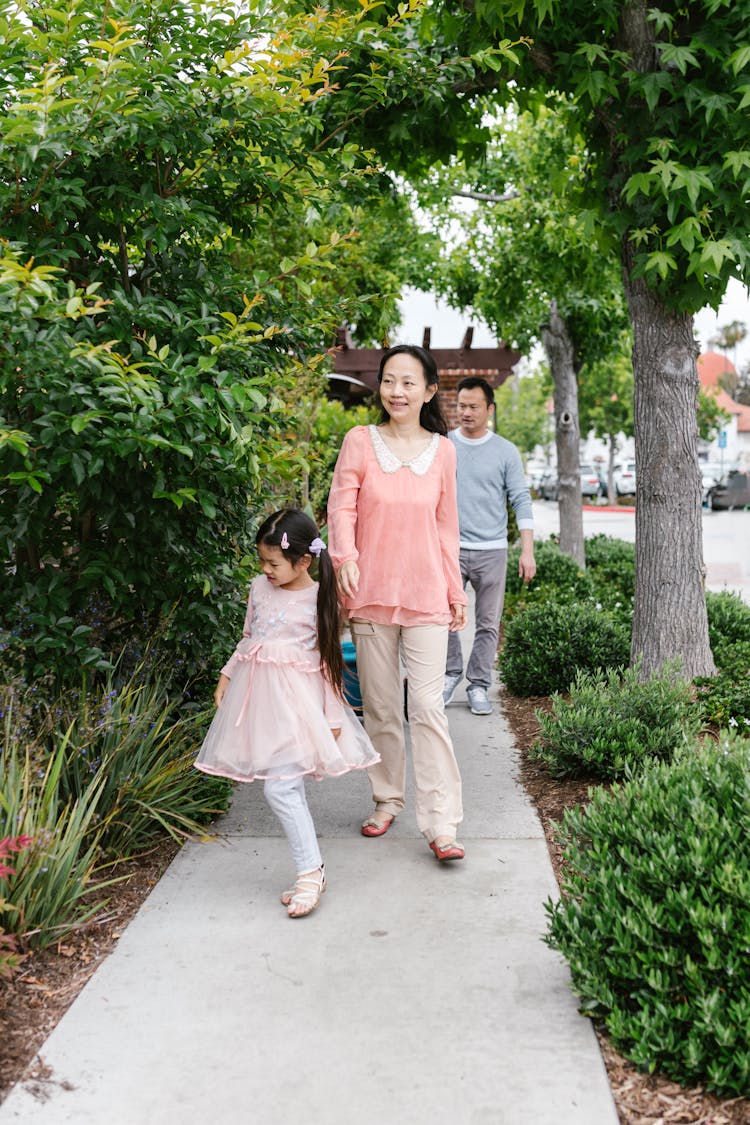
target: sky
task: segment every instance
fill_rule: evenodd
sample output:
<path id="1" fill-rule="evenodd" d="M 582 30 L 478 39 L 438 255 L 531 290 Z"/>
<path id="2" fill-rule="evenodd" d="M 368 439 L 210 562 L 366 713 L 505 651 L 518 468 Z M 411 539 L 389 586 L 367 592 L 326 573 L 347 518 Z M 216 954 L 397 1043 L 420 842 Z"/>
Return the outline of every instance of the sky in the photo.
<path id="1" fill-rule="evenodd" d="M 469 323 L 474 326 L 472 346 L 477 347 L 494 347 L 498 341 L 489 327 L 478 319 L 453 311 L 444 301 L 439 301 L 430 294 L 417 290 L 409 290 L 400 305 L 403 323 L 393 342 L 408 342 L 421 344 L 425 327 L 431 327 L 431 346 L 439 348 L 459 347 Z M 708 342 L 719 327 L 738 321 L 748 327 L 748 338 L 736 348 L 736 357 L 730 353 L 730 358 L 738 367 L 750 362 L 750 297 L 747 290 L 739 282 L 730 281 L 726 294 L 718 313 L 709 308 L 703 310 L 694 317 L 694 327 L 702 353 L 711 349 Z"/>

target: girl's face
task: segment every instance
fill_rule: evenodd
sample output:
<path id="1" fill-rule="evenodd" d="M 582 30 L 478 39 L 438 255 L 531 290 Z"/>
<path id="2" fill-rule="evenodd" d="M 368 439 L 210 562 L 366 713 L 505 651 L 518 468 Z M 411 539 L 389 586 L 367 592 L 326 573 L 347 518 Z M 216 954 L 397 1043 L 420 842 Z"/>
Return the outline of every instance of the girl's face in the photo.
<path id="1" fill-rule="evenodd" d="M 428 385 L 421 362 L 415 357 L 407 353 L 399 353 L 388 360 L 384 366 L 380 387 L 380 396 L 384 407 L 390 418 L 395 421 L 411 421 L 415 416 L 418 420 L 422 406 L 433 398 L 437 390 L 437 384 Z"/>
<path id="2" fill-rule="evenodd" d="M 257 548 L 262 570 L 270 584 L 276 587 L 292 590 L 303 588 L 312 584 L 308 571 L 311 561 L 311 555 L 304 555 L 296 564 L 292 563 L 287 554 L 279 547 L 260 543 Z"/>

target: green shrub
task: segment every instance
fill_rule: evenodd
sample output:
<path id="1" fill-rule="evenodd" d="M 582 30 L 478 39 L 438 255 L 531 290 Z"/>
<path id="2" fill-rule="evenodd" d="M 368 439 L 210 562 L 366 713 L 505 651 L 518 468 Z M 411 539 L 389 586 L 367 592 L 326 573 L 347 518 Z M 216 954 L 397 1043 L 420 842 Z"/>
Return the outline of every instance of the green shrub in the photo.
<path id="1" fill-rule="evenodd" d="M 743 670 L 750 669 L 750 606 L 745 603 L 739 595 L 726 591 L 716 593 L 708 591 L 706 595 L 706 603 L 710 644 L 718 668 L 736 669 L 743 664 Z"/>
<path id="2" fill-rule="evenodd" d="M 6 932 L 3 926 L 0 926 L 0 981 L 10 979 L 20 963 L 20 955 L 18 942 L 14 935 Z M 17 870 L 4 861 L 30 847 L 34 841 L 26 836 L 6 837 L 0 838 L 0 878 L 6 878 L 15 874 Z M 4 899 L 0 897 L 0 920 L 8 915 L 17 913 L 16 909 Z"/>
<path id="3" fill-rule="evenodd" d="M 701 678 L 696 680 L 697 698 L 701 714 L 705 722 L 715 724 L 720 727 L 738 727 L 741 733 L 750 734 L 750 670 L 724 671 L 714 678 Z"/>
<path id="4" fill-rule="evenodd" d="M 550 919 L 547 942 L 567 958 L 584 1013 L 603 1020 L 615 1045 L 641 1068 L 660 1071 L 681 1083 L 700 1083 L 719 1093 L 746 1095 L 750 1092 L 750 741 L 723 735 L 718 745 L 708 742 L 681 755 L 675 764 L 655 763 L 627 783 L 592 793 L 588 807 L 566 812 L 561 835 L 565 867 L 559 902 L 546 904 Z"/>
<path id="5" fill-rule="evenodd" d="M 545 604 L 549 601 L 564 602 L 580 601 L 591 595 L 591 583 L 585 571 L 568 555 L 561 552 L 557 543 L 551 539 L 535 543 L 534 551 L 537 568 L 536 576 L 530 584 L 525 584 L 518 575 L 518 567 L 520 552 L 520 543 L 510 548 L 508 554 L 505 601 L 503 614 L 506 621 L 534 605 Z"/>
<path id="6" fill-rule="evenodd" d="M 635 543 L 600 534 L 585 539 L 585 551 L 587 571 L 595 596 L 604 595 L 608 601 L 613 598 L 632 605 L 635 588 Z"/>
<path id="7" fill-rule="evenodd" d="M 152 679 L 141 683 L 137 675 L 116 688 L 111 682 L 82 693 L 74 709 L 61 705 L 58 721 L 70 724 L 69 747 L 59 785 L 67 798 L 74 800 L 84 797 L 92 783 L 102 787 L 98 807 L 102 851 L 120 860 L 143 851 L 166 833 L 176 838 L 202 833 L 202 828 L 227 807 L 232 790 L 231 783 L 221 778 L 208 778 L 193 767 L 208 722 L 205 712 L 179 716 L 163 684 Z"/>
<path id="8" fill-rule="evenodd" d="M 96 878 L 105 860 L 110 866 L 145 849 L 167 834 L 177 838 L 203 833 L 205 824 L 226 808 L 233 785 L 221 778 L 208 778 L 192 767 L 208 721 L 205 714 L 184 709 L 181 715 L 162 684 L 138 674 L 121 684 L 87 685 L 78 692 L 50 695 L 48 682 L 27 688 L 20 684 L 5 685 L 0 691 L 4 741 L 0 763 L 0 837 L 21 834 L 34 838 L 15 864 L 16 870 L 0 881 L 0 900 L 9 919 L 3 926 L 37 946 L 45 946 L 95 915 L 103 903 L 99 894 L 109 883 Z"/>
<path id="9" fill-rule="evenodd" d="M 622 674 L 614 670 L 578 673 L 568 701 L 558 694 L 553 695 L 551 714 L 536 712 L 542 732 L 531 753 L 545 762 L 554 778 L 587 776 L 610 780 L 622 778 L 627 770 L 650 760 L 670 761 L 677 751 L 696 739 L 701 720 L 693 705 L 690 685 L 667 669 L 646 681 L 640 681 L 638 667 L 625 669 Z"/>
<path id="10" fill-rule="evenodd" d="M 628 665 L 630 641 L 628 630 L 622 623 L 591 605 L 549 603 L 529 608 L 506 624 L 499 666 L 501 678 L 512 693 L 520 696 L 543 695 L 567 691 L 580 670 L 593 671 L 602 668 L 624 669 Z"/>
<path id="11" fill-rule="evenodd" d="M 15 747 L 7 745 L 0 759 L 0 837 L 18 833 L 33 838 L 33 843 L 17 857 L 14 872 L 0 879 L 0 898 L 4 903 L 9 930 L 23 937 L 30 944 L 44 949 L 95 914 L 102 906 L 102 900 L 92 901 L 92 892 L 97 893 L 108 883 L 95 881 L 99 839 L 95 817 L 102 788 L 102 777 L 93 780 L 80 800 L 71 803 L 61 798 L 59 781 L 67 751 L 67 739 L 63 737 L 57 750 L 43 769 L 34 764 L 29 754 L 22 756 Z M 12 720 L 12 713 L 6 716 L 6 727 Z"/>

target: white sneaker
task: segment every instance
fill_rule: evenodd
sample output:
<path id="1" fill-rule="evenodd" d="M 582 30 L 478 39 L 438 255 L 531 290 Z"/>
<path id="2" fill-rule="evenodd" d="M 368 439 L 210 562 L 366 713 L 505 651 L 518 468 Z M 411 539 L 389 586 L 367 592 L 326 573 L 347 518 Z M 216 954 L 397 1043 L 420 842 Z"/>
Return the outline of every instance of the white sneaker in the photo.
<path id="1" fill-rule="evenodd" d="M 467 700 L 472 714 L 479 715 L 487 715 L 492 713 L 492 707 L 486 689 L 478 685 L 472 685 L 467 690 Z"/>
<path id="2" fill-rule="evenodd" d="M 443 693 L 443 702 L 447 705 L 451 700 L 456 688 L 463 679 L 463 674 L 445 674 Z"/>

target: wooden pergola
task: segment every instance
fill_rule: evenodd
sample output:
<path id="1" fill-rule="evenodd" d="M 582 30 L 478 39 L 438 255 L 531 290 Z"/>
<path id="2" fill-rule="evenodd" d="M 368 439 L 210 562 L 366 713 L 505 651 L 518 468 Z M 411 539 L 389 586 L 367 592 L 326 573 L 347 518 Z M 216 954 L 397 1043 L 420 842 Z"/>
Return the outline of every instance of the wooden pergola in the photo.
<path id="1" fill-rule="evenodd" d="M 464 378 L 471 375 L 483 377 L 495 388 L 505 383 L 522 354 L 502 344 L 494 348 L 472 348 L 473 328 L 468 327 L 459 348 L 451 349 L 435 349 L 430 347 L 431 328 L 424 329 L 422 344 L 434 356 L 440 378 L 440 402 L 450 426 L 455 426 L 456 396 L 456 385 Z M 336 346 L 330 350 L 334 367 L 330 380 L 330 395 L 348 404 L 366 402 L 368 397 L 377 391 L 377 375 L 384 348 L 356 348 L 346 327 L 338 330 Z"/>

